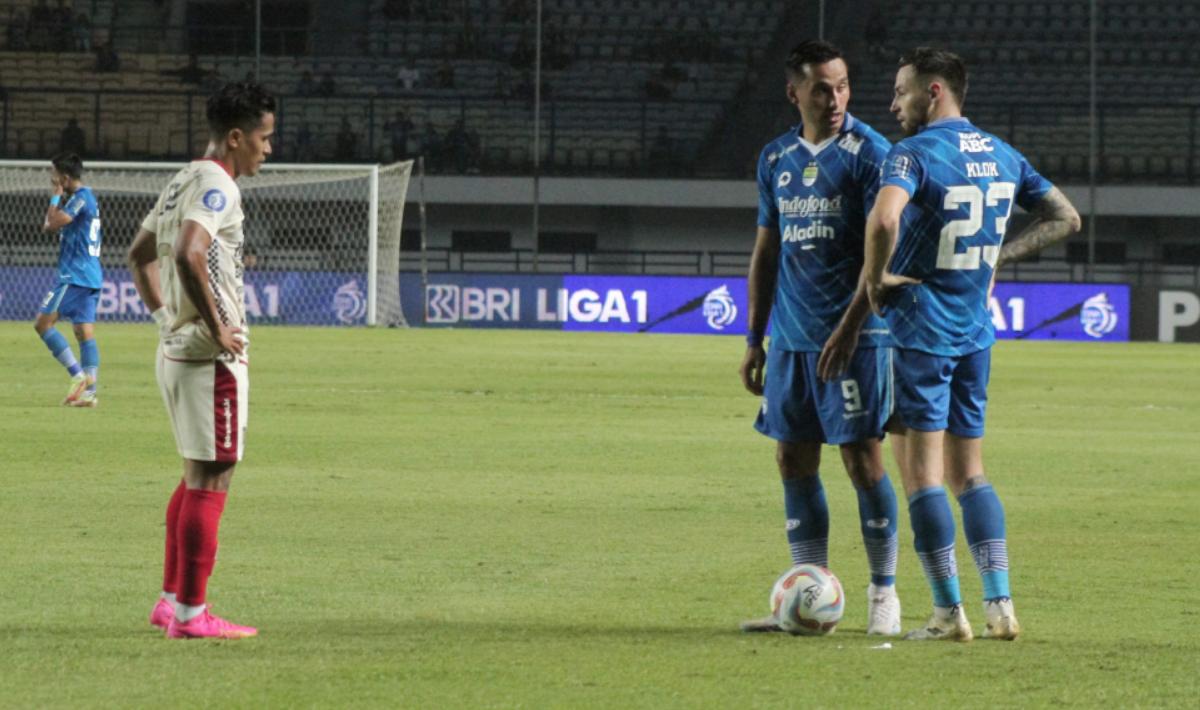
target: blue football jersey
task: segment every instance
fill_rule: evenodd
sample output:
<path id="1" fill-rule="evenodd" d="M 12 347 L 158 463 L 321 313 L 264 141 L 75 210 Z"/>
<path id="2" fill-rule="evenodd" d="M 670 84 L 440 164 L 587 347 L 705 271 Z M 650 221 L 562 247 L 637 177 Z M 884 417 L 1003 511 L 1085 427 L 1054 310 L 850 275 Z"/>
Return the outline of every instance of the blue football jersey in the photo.
<path id="1" fill-rule="evenodd" d="M 865 220 L 878 191 L 881 165 L 891 144 L 872 128 L 847 114 L 841 132 L 817 146 L 803 139 L 800 125 L 768 144 L 761 153 L 758 166 L 759 213 L 758 226 L 779 230 L 781 243 L 776 290 L 771 318 L 771 348 L 802 352 L 820 351 L 852 300 L 863 263 Z M 870 314 L 863 326 L 858 344 L 865 348 L 891 345 L 885 321 Z"/>
<path id="2" fill-rule="evenodd" d="M 102 288 L 102 272 L 99 259 L 102 238 L 99 208 L 93 193 L 88 187 L 82 187 L 61 204 L 60 209 L 74 220 L 61 229 L 58 268 L 60 281 L 88 288 Z"/>
<path id="3" fill-rule="evenodd" d="M 911 195 L 889 271 L 922 280 L 921 284 L 898 289 L 888 299 L 885 315 L 897 347 L 950 357 L 967 355 L 991 346 L 996 338 L 987 302 L 987 292 L 1014 202 L 1030 210 L 1053 186 L 1033 168 L 1021 154 L 998 138 L 975 127 L 965 117 L 935 121 L 893 147 L 883 167 L 882 186 L 897 185 Z"/>

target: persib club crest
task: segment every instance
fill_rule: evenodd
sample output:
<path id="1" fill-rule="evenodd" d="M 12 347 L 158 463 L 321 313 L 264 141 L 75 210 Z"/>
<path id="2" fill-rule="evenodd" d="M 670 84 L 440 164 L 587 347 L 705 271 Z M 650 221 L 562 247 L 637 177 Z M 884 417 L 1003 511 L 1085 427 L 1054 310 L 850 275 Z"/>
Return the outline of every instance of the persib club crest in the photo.
<path id="1" fill-rule="evenodd" d="M 735 322 L 738 310 L 733 298 L 725 284 L 708 293 L 703 304 L 703 314 L 710 328 L 717 330 L 721 330 Z"/>
<path id="2" fill-rule="evenodd" d="M 338 320 L 347 324 L 353 324 L 364 318 L 366 314 L 366 297 L 356 279 L 348 282 L 339 287 L 333 297 L 333 309 Z"/>
<path id="3" fill-rule="evenodd" d="M 809 187 L 813 185 L 816 181 L 819 173 L 819 169 L 817 164 L 815 161 L 808 164 L 803 171 L 802 176 L 802 182 L 804 186 Z"/>
<path id="4" fill-rule="evenodd" d="M 1080 322 L 1086 334 L 1094 338 L 1100 338 L 1110 333 L 1116 328 L 1118 321 L 1118 316 L 1113 306 L 1109 301 L 1105 293 L 1101 293 L 1086 300 L 1082 305 L 1080 313 Z"/>

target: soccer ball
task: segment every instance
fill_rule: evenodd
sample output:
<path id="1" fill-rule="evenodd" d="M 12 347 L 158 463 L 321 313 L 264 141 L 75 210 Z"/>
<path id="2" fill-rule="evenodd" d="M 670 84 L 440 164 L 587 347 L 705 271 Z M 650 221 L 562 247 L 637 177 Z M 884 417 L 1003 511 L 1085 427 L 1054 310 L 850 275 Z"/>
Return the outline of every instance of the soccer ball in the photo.
<path id="1" fill-rule="evenodd" d="M 772 613 L 782 629 L 790 633 L 800 635 L 826 635 L 832 633 L 844 613 L 844 596 L 841 584 L 834 574 L 826 568 L 810 564 L 802 564 L 792 568 L 779 578 L 772 589 L 770 603 Z"/>

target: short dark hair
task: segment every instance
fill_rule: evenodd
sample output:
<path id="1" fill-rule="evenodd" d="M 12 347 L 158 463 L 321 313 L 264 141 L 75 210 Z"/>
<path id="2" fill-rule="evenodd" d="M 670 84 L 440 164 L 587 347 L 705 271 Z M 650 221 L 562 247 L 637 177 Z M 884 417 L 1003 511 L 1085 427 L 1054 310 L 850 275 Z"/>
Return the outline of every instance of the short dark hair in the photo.
<path id="1" fill-rule="evenodd" d="M 843 58 L 842 52 L 834 45 L 823 40 L 808 39 L 801 42 L 792 48 L 785 63 L 787 74 L 791 76 L 804 78 L 806 74 L 805 65 L 819 65 L 837 59 Z"/>
<path id="2" fill-rule="evenodd" d="M 953 52 L 927 47 L 919 47 L 901 56 L 899 63 L 901 67 L 911 65 L 917 75 L 924 78 L 939 77 L 944 80 L 949 89 L 957 98 L 960 105 L 965 102 L 968 86 L 968 73 L 965 63 L 961 57 Z"/>
<path id="3" fill-rule="evenodd" d="M 80 156 L 72 152 L 61 152 L 51 157 L 51 163 L 56 171 L 73 179 L 80 179 L 83 171 L 83 164 Z"/>
<path id="4" fill-rule="evenodd" d="M 260 125 L 264 114 L 275 112 L 276 106 L 275 99 L 259 84 L 252 82 L 234 82 L 225 85 L 207 100 L 206 115 L 210 130 L 213 136 L 224 136 L 235 127 L 249 133 Z"/>

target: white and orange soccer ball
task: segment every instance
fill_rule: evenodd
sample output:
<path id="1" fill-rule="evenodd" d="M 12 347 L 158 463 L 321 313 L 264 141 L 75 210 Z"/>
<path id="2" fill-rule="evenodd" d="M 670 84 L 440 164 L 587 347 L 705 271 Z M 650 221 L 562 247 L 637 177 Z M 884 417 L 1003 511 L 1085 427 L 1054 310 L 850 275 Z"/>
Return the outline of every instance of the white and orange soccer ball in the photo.
<path id="1" fill-rule="evenodd" d="M 770 603 L 772 613 L 783 630 L 796 635 L 827 635 L 834 631 L 844 612 L 844 596 L 842 586 L 834 574 L 826 568 L 810 564 L 803 564 L 791 568 L 777 580 L 771 592 Z"/>

